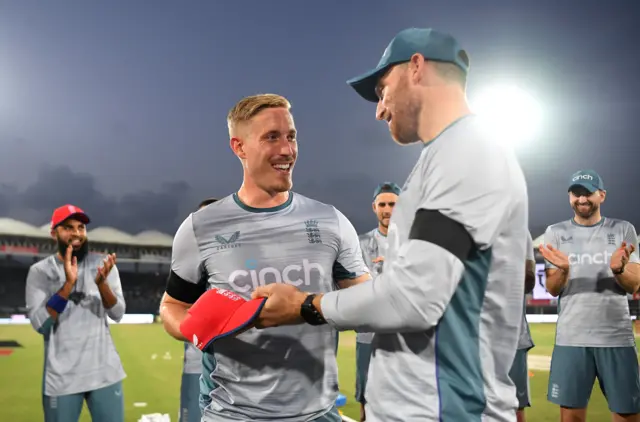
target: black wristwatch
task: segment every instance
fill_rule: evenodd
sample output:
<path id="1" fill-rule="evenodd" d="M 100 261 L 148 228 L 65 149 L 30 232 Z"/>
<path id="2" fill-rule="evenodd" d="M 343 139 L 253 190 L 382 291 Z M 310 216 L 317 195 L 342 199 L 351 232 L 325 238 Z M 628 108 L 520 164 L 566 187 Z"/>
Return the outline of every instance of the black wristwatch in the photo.
<path id="1" fill-rule="evenodd" d="M 300 314 L 305 322 L 311 325 L 322 325 L 328 323 L 325 319 L 313 304 L 313 299 L 315 298 L 316 294 L 309 294 L 301 306 Z"/>
<path id="2" fill-rule="evenodd" d="M 613 271 L 612 269 L 612 273 L 615 275 L 619 275 L 623 273 L 625 268 L 624 264 L 619 270 L 618 270 Z"/>

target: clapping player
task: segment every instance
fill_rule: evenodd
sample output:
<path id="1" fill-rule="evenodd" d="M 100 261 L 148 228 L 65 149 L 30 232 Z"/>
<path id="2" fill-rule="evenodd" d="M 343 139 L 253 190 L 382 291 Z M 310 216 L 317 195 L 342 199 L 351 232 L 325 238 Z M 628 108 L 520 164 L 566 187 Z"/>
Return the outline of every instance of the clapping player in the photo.
<path id="1" fill-rule="evenodd" d="M 546 287 L 551 295 L 559 297 L 555 344 L 552 356 L 547 398 L 560 407 L 561 421 L 586 421 L 586 410 L 596 377 L 607 400 L 614 422 L 638 421 L 640 410 L 640 385 L 637 352 L 627 296 L 638 291 L 640 284 L 640 261 L 636 248 L 638 241 L 634 226 L 627 221 L 601 216 L 601 206 L 607 196 L 602 178 L 594 170 L 582 170 L 573 174 L 568 184 L 568 198 L 574 214 L 571 219 L 549 226 L 544 234 L 544 244 L 539 247 L 546 262 Z"/>
<path id="2" fill-rule="evenodd" d="M 125 374 L 110 332 L 107 317 L 117 322 L 125 314 L 125 304 L 115 254 L 103 255 L 89 253 L 86 225 L 91 221 L 82 209 L 72 205 L 64 205 L 53 212 L 51 223 L 51 234 L 57 245 L 58 252 L 32 265 L 29 270 L 26 282 L 26 302 L 31 323 L 34 329 L 44 336 L 45 360 L 43 379 L 44 422 L 77 422 L 85 400 L 93 422 L 124 422 L 124 404 L 122 384 Z"/>

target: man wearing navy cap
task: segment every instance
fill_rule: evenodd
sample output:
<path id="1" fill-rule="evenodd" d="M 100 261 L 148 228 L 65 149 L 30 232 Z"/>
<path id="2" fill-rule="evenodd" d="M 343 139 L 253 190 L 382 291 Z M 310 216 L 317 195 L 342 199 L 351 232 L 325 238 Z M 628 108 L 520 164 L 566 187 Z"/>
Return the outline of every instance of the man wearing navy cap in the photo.
<path id="1" fill-rule="evenodd" d="M 124 422 L 124 405 L 122 381 L 126 376 L 107 324 L 107 316 L 119 322 L 125 312 L 125 303 L 118 271 L 115 265 L 116 259 L 115 253 L 105 256 L 89 253 L 86 226 L 91 220 L 81 208 L 71 205 L 64 205 L 54 211 L 51 221 L 51 234 L 57 243 L 58 252 L 30 266 L 26 282 L 26 303 L 30 321 L 34 329 L 44 337 L 45 357 L 43 388 L 44 422 L 78 422 L 85 399 L 93 422 Z"/>
<path id="2" fill-rule="evenodd" d="M 312 304 L 330 325 L 341 330 L 375 332 L 366 396 L 367 421 L 431 421 L 448 422 L 471 421 L 513 422 L 518 405 L 515 387 L 509 376 L 518 341 L 523 303 L 528 215 L 527 189 L 521 169 L 514 154 L 500 146 L 470 112 L 466 99 L 466 80 L 469 63 L 468 55 L 452 36 L 432 29 L 411 28 L 402 31 L 389 43 L 377 67 L 348 83 L 365 99 L 377 103 L 376 117 L 388 123 L 392 138 L 402 146 L 422 141 L 425 146 L 401 193 L 388 229 L 388 248 L 382 273 L 370 281 L 339 292 L 327 292 L 315 297 Z M 256 324 L 267 326 L 299 322 L 300 306 L 307 296 L 292 286 L 271 285 L 260 288 L 255 294 L 269 297 Z"/>
<path id="3" fill-rule="evenodd" d="M 383 182 L 374 189 L 372 208 L 378 220 L 378 226 L 374 229 L 359 236 L 364 262 L 370 269 L 370 273 L 374 277 L 381 273 L 387 248 L 387 234 L 393 209 L 401 192 L 397 184 L 390 182 Z M 358 332 L 356 339 L 356 385 L 355 398 L 361 405 L 361 421 L 366 420 L 365 401 L 365 393 L 371 354 L 371 344 L 373 337 L 373 333 Z"/>
<path id="4" fill-rule="evenodd" d="M 636 247 L 638 240 L 634 226 L 630 222 L 601 216 L 600 208 L 606 197 L 606 192 L 602 178 L 594 170 L 582 170 L 573 174 L 568 184 L 569 201 L 575 215 L 570 219 L 550 226 L 546 230 L 540 250 L 546 261 L 546 287 L 550 294 L 559 298 L 556 340 L 552 357 L 547 399 L 560 406 L 562 421 L 585 421 L 588 402 L 596 377 L 599 382 L 615 421 L 637 421 L 640 410 L 640 385 L 637 354 L 627 295 L 637 292 L 640 285 L 640 261 Z"/>

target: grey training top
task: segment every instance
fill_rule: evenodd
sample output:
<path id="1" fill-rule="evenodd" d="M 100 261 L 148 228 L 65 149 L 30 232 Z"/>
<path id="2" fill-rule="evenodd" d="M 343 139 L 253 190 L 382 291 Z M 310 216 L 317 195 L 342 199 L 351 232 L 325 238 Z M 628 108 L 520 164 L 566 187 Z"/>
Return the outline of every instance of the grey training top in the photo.
<path id="1" fill-rule="evenodd" d="M 376 263 L 372 263 L 374 259 L 381 256 L 385 257 L 388 245 L 387 236 L 383 235 L 377 228 L 363 234 L 359 238 L 363 256 L 364 262 L 370 269 L 372 277 L 379 275 L 382 271 L 384 265 L 384 261 Z M 356 336 L 357 343 L 370 344 L 373 338 L 373 333 L 358 332 Z"/>
<path id="2" fill-rule="evenodd" d="M 366 273 L 356 231 L 346 217 L 333 207 L 291 192 L 286 204 L 268 209 L 254 209 L 243 204 L 235 194 L 222 199 L 192 214 L 182 223 L 174 238 L 171 269 L 185 283 L 198 283 L 203 269 L 208 275 L 208 287 L 227 289 L 247 299 L 256 287 L 272 283 L 288 283 L 308 292 L 329 292 L 336 289 L 335 281 L 355 278 Z M 336 332 L 331 326 L 304 325 L 284 326 L 262 330 L 251 329 L 233 338 L 220 339 L 203 355 L 203 385 L 200 390 L 205 396 L 204 421 L 280 421 L 303 422 L 318 418 L 333 407 L 338 393 L 335 350 Z"/>
<path id="3" fill-rule="evenodd" d="M 48 396 L 58 396 L 86 392 L 102 388 L 122 380 L 126 376 L 112 338 L 107 319 L 107 315 L 115 322 L 120 321 L 125 312 L 125 304 L 118 269 L 114 265 L 106 281 L 117 298 L 117 303 L 111 309 L 105 309 L 95 280 L 98 267 L 103 264 L 104 255 L 88 254 L 85 259 L 78 263 L 78 279 L 65 309 L 54 322 L 46 308 L 47 301 L 64 285 L 66 278 L 62 261 L 54 254 L 32 265 L 29 270 L 26 282 L 26 303 L 30 321 L 34 329 L 44 335 L 45 354 L 44 377 L 44 394 Z"/>
<path id="4" fill-rule="evenodd" d="M 638 245 L 635 227 L 627 221 L 603 217 L 598 224 L 591 226 L 581 226 L 571 219 L 548 227 L 544 236 L 545 244 L 550 244 L 568 256 L 570 265 L 569 278 L 559 297 L 558 309 L 559 313 L 556 330 L 556 344 L 564 346 L 603 347 L 612 347 L 635 346 L 635 341 L 626 292 L 618 285 L 610 268 L 610 258 L 623 241 Z M 637 249 L 632 255 L 629 262 L 640 263 Z M 556 268 L 551 263 L 546 262 L 546 268 Z"/>
<path id="5" fill-rule="evenodd" d="M 368 282 L 323 296 L 321 305 L 324 315 L 334 327 L 376 332 L 366 394 L 368 420 L 389 422 L 426 421 L 473 421 L 512 422 L 518 405 L 515 388 L 509 374 L 516 352 L 523 306 L 528 210 L 527 189 L 521 169 L 513 152 L 493 141 L 491 135 L 475 117 L 469 116 L 455 122 L 426 146 L 405 184 L 391 218 L 388 234 L 388 247 L 383 273 Z M 437 221 L 461 225 L 473 242 L 469 255 L 459 256 L 438 245 L 445 241 L 444 234 L 437 234 L 438 244 L 429 241 L 440 228 L 426 219 L 424 215 L 439 216 Z M 421 225 L 410 238 L 415 220 Z"/>

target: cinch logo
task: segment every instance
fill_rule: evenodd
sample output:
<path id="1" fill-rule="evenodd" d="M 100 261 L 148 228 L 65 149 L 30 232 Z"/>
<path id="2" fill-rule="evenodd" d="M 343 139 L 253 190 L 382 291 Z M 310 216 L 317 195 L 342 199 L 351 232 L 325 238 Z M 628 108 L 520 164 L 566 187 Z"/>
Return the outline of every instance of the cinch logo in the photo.
<path id="1" fill-rule="evenodd" d="M 303 258 L 302 265 L 294 264 L 286 266 L 281 273 L 277 268 L 269 267 L 265 267 L 258 270 L 256 260 L 246 260 L 246 269 L 236 270 L 230 273 L 228 281 L 239 293 L 246 293 L 261 286 L 273 283 L 283 283 L 292 285 L 298 287 L 302 285 L 311 286 L 312 275 L 317 274 L 318 280 L 322 280 L 325 276 L 325 272 L 321 264 L 313 263 Z"/>
<path id="2" fill-rule="evenodd" d="M 572 265 L 579 265 L 602 264 L 608 264 L 612 256 L 612 253 L 605 251 L 600 253 L 588 254 L 575 254 L 573 253 L 568 255 L 569 263 Z"/>
<path id="3" fill-rule="evenodd" d="M 578 175 L 573 178 L 572 181 L 583 180 L 593 180 L 593 177 L 590 175 Z"/>

